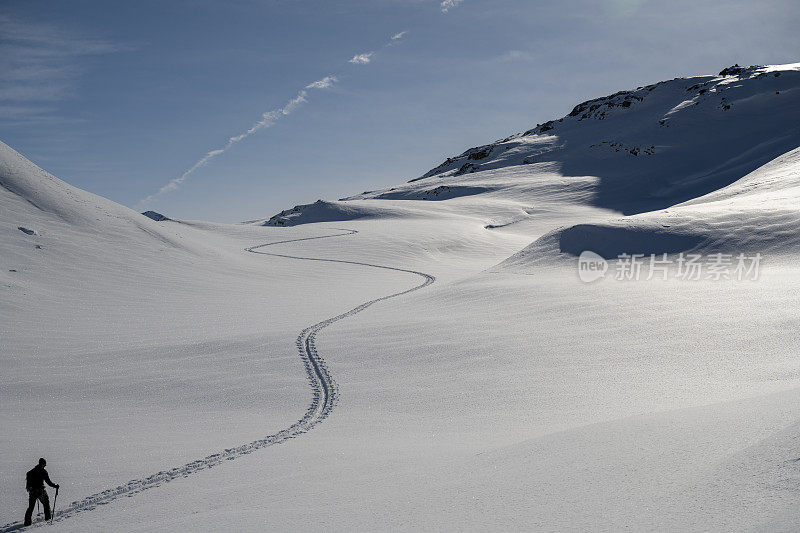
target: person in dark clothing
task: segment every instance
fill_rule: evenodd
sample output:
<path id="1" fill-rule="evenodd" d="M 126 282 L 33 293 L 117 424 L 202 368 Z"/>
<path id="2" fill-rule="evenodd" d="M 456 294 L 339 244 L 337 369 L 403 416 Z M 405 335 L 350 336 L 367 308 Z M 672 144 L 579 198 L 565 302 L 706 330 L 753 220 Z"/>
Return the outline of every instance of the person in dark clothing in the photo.
<path id="1" fill-rule="evenodd" d="M 46 470 L 45 471 L 46 462 L 44 458 L 40 458 L 38 465 L 26 473 L 26 488 L 29 493 L 29 506 L 25 515 L 24 526 L 31 525 L 32 514 L 37 501 L 41 502 L 44 509 L 45 520 L 49 520 L 51 517 L 49 498 L 44 486 L 45 481 L 51 487 L 58 489 L 60 485 L 52 483 Z"/>

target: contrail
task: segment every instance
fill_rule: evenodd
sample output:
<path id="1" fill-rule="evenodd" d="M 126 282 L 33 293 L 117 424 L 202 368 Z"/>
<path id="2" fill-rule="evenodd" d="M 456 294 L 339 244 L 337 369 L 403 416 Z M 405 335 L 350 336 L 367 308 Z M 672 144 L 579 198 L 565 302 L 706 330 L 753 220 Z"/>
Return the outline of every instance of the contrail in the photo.
<path id="1" fill-rule="evenodd" d="M 356 54 L 353 58 L 349 60 L 349 63 L 358 64 L 367 64 L 371 62 L 371 59 L 375 52 L 365 52 L 367 53 Z"/>
<path id="2" fill-rule="evenodd" d="M 136 210 L 141 210 L 151 201 L 164 194 L 177 189 L 193 173 L 207 164 L 214 158 L 222 154 L 234 145 L 249 137 L 260 130 L 271 127 L 282 118 L 289 115 L 306 102 L 310 90 L 319 90 L 329 88 L 339 81 L 335 75 L 330 75 L 307 85 L 282 107 L 263 113 L 260 119 L 244 132 L 238 135 L 229 138 L 227 142 L 220 148 L 209 151 L 180 176 L 173 179 L 154 193 L 139 201 L 135 206 Z M 376 52 L 371 51 L 355 55 L 348 63 L 363 65 L 370 63 Z M 390 46 L 401 41 L 408 32 L 404 31 L 392 36 L 388 43 L 384 47 Z"/>
<path id="3" fill-rule="evenodd" d="M 306 102 L 309 90 L 327 89 L 339 80 L 332 75 L 307 85 L 293 98 L 286 103 L 283 107 L 263 113 L 260 119 L 256 122 L 245 132 L 229 138 L 223 147 L 208 152 L 180 176 L 173 179 L 155 193 L 144 198 L 136 206 L 140 208 L 157 197 L 168 192 L 175 190 L 193 173 L 198 169 L 206 165 L 210 160 L 223 153 L 233 146 L 260 130 L 271 127 L 281 118 L 289 115 L 301 105 Z"/>
<path id="4" fill-rule="evenodd" d="M 442 13 L 447 13 L 451 9 L 456 7 L 464 1 L 462 0 L 443 0 L 440 5 Z"/>

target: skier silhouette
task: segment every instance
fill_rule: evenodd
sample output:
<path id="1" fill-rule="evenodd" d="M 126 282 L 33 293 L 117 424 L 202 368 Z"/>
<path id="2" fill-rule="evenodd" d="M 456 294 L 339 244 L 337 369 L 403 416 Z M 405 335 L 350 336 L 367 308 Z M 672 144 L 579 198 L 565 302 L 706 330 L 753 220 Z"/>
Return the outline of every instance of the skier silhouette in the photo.
<path id="1" fill-rule="evenodd" d="M 41 501 L 44 510 L 45 520 L 49 520 L 51 517 L 49 498 L 44 486 L 45 481 L 50 486 L 58 490 L 59 484 L 53 484 L 45 468 L 46 462 L 44 458 L 40 458 L 37 466 L 26 473 L 26 489 L 29 493 L 29 506 L 25 515 L 24 526 L 31 525 L 32 514 L 37 501 Z"/>

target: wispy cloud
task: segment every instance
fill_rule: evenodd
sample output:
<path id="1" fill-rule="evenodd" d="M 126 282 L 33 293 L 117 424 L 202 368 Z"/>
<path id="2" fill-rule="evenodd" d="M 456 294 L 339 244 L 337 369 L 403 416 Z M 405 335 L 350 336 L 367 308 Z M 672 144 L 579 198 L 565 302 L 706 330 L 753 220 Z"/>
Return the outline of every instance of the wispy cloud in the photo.
<path id="1" fill-rule="evenodd" d="M 442 0 L 440 4 L 441 10 L 443 13 L 447 13 L 449 10 L 453 9 L 459 5 L 464 1 L 462 0 Z"/>
<path id="2" fill-rule="evenodd" d="M 388 48 L 403 43 L 405 38 L 409 31 L 402 31 L 395 34 L 391 37 L 389 41 L 384 44 L 383 49 Z"/>
<path id="3" fill-rule="evenodd" d="M 139 201 L 135 207 L 141 209 L 160 196 L 171 191 L 178 189 L 192 174 L 218 156 L 224 153 L 234 145 L 246 139 L 260 130 L 272 127 L 283 117 L 290 115 L 300 106 L 307 101 L 310 91 L 328 89 L 338 82 L 338 78 L 334 75 L 330 75 L 308 84 L 281 108 L 271 110 L 262 114 L 261 118 L 243 133 L 229 138 L 222 147 L 209 151 L 182 174 L 171 180 L 156 192 Z M 372 51 L 356 55 L 347 63 L 358 64 L 369 64 L 376 53 Z M 394 35 L 383 47 L 389 46 L 403 38 L 407 32 L 403 31 Z"/>
<path id="4" fill-rule="evenodd" d="M 265 112 L 249 129 L 238 135 L 229 138 L 227 142 L 220 148 L 209 151 L 180 176 L 173 179 L 155 193 L 148 196 L 139 202 L 136 207 L 141 208 L 159 196 L 179 188 L 182 183 L 187 180 L 190 175 L 207 164 L 214 158 L 224 153 L 233 146 L 261 130 L 271 127 L 283 117 L 291 114 L 306 101 L 310 90 L 318 90 L 330 88 L 339 80 L 334 76 L 326 76 L 326 77 L 306 85 L 304 89 L 300 90 L 295 97 L 289 100 L 283 107 Z"/>
<path id="5" fill-rule="evenodd" d="M 339 80 L 334 76 L 327 76 L 322 79 L 312 83 L 306 86 L 306 89 L 322 89 L 329 88 Z"/>
<path id="6" fill-rule="evenodd" d="M 353 58 L 349 60 L 349 63 L 358 64 L 367 64 L 371 62 L 371 59 L 375 52 L 365 52 L 367 53 L 356 54 Z"/>
<path id="7" fill-rule="evenodd" d="M 59 27 L 49 24 L 25 22 L 5 15 L 0 16 L 0 102 L 6 116 L 12 115 L 21 120 L 27 113 L 31 118 L 42 119 L 42 111 L 53 112 L 52 103 L 68 98 L 75 91 L 79 79 L 84 70 L 82 58 L 111 53 L 130 48 L 104 40 L 77 36 Z"/>

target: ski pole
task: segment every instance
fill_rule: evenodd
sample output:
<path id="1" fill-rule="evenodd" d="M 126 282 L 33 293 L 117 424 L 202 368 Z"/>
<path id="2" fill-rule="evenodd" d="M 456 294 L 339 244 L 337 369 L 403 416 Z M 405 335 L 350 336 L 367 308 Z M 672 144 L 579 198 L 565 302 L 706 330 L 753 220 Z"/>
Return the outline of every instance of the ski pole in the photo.
<path id="1" fill-rule="evenodd" d="M 55 511 L 58 493 L 59 491 L 59 487 L 57 487 L 55 493 L 53 505 L 51 517 L 51 525 L 54 521 L 55 515 Z"/>

